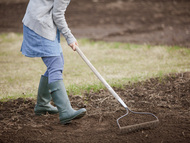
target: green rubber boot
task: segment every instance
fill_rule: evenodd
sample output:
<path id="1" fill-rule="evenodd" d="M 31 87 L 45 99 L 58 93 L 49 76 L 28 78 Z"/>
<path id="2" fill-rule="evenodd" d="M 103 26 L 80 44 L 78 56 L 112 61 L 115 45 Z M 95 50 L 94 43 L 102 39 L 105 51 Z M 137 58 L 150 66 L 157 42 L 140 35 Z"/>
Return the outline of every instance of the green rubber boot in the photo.
<path id="1" fill-rule="evenodd" d="M 84 108 L 78 110 L 74 110 L 71 106 L 68 96 L 66 92 L 65 86 L 64 85 L 63 80 L 60 80 L 49 84 L 49 90 L 52 96 L 54 102 L 58 109 L 59 113 L 59 117 L 61 124 L 65 124 L 70 123 L 70 121 L 74 119 L 78 119 L 84 116 L 86 112 L 86 109 Z"/>
<path id="2" fill-rule="evenodd" d="M 58 109 L 50 104 L 50 102 L 52 98 L 49 92 L 48 85 L 48 78 L 42 75 L 40 81 L 38 90 L 37 103 L 35 106 L 34 111 L 36 115 L 40 115 L 45 114 L 48 112 L 50 114 L 54 114 L 58 113 Z"/>

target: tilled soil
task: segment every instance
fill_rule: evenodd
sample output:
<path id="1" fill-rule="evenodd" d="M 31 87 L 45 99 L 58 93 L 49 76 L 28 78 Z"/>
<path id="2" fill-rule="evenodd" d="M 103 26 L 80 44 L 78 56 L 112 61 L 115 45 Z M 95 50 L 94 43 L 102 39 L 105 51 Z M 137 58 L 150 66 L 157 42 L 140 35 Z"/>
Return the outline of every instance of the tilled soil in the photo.
<path id="1" fill-rule="evenodd" d="M 31 99 L 19 99 L 6 102 L 0 102 L 0 142 L 33 142 L 37 143 L 44 142 L 128 142 L 132 143 L 143 142 L 145 143 L 150 142 L 158 143 L 163 142 L 179 143 L 180 142 L 187 143 L 190 139 L 190 72 L 168 75 L 164 79 L 154 78 L 147 80 L 148 81 L 125 85 L 123 89 L 115 89 L 115 90 L 132 110 L 151 112 L 158 116 L 160 121 L 158 127 L 150 130 L 140 130 L 140 131 L 127 134 L 120 132 L 116 122 L 116 119 L 125 113 L 125 109 L 105 90 L 101 90 L 97 93 L 90 92 L 83 95 L 83 97 L 71 95 L 70 99 L 73 107 L 78 108 L 85 107 L 87 110 L 87 115 L 81 119 L 72 121 L 72 123 L 68 125 L 59 125 L 58 115 L 48 115 L 38 116 L 34 115 L 33 109 L 35 104 L 35 101 Z M 121 126 L 127 125 L 135 123 L 153 120 L 152 116 L 144 116 L 142 117 L 137 115 L 133 116 L 130 114 L 120 121 Z"/>
<path id="2" fill-rule="evenodd" d="M 188 0 L 130 0 L 72 0 L 67 10 L 66 14 L 66 18 L 69 26 L 74 34 L 78 38 L 87 37 L 95 40 L 114 41 L 136 43 L 140 44 L 167 45 L 177 45 L 181 46 L 190 47 L 190 1 Z M 22 19 L 24 15 L 28 1 L 29 0 L 3 0 L 0 3 L 0 32 L 22 32 Z"/>

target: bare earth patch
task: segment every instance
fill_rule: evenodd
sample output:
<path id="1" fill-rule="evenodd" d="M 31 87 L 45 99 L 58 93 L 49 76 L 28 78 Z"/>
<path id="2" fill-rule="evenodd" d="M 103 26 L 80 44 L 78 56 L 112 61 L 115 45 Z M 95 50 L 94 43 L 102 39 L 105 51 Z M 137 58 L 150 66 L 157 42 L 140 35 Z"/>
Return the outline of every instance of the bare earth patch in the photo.
<path id="1" fill-rule="evenodd" d="M 190 136 L 190 91 L 190 72 L 169 75 L 162 79 L 156 78 L 126 86 L 122 89 L 115 89 L 118 94 L 122 97 L 130 108 L 136 111 L 145 111 L 152 112 L 158 116 L 160 123 L 158 127 L 154 129 L 141 131 L 128 134 L 118 134 L 119 130 L 116 123 L 116 119 L 126 112 L 124 110 L 120 105 L 107 91 L 101 90 L 97 93 L 86 93 L 83 97 L 70 95 L 70 97 L 73 107 L 87 107 L 87 115 L 82 119 L 73 121 L 70 125 L 63 126 L 59 124 L 58 115 L 53 115 L 35 116 L 33 110 L 35 101 L 30 99 L 22 99 L 20 98 L 16 100 L 5 102 L 0 102 L 0 142 L 6 143 L 7 142 L 75 142 L 128 142 L 132 143 L 143 142 L 156 142 L 154 143 L 167 142 L 175 143 L 182 142 L 189 142 Z M 130 115 L 120 122 L 124 125 L 134 123 L 137 119 L 142 121 L 149 120 L 149 117 L 141 118 L 138 116 L 134 117 Z"/>

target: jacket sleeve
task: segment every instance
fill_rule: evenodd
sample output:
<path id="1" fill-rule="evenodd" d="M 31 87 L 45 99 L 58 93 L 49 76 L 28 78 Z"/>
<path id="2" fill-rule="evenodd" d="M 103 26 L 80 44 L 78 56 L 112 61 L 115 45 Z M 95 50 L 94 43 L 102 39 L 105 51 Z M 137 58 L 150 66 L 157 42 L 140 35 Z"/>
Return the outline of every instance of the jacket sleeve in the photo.
<path id="1" fill-rule="evenodd" d="M 54 0 L 53 13 L 53 19 L 55 24 L 61 33 L 62 33 L 66 40 L 68 44 L 68 45 L 76 41 L 76 40 L 72 33 L 71 34 L 71 30 L 68 27 L 65 17 L 65 13 L 66 9 L 69 4 L 70 0 Z"/>

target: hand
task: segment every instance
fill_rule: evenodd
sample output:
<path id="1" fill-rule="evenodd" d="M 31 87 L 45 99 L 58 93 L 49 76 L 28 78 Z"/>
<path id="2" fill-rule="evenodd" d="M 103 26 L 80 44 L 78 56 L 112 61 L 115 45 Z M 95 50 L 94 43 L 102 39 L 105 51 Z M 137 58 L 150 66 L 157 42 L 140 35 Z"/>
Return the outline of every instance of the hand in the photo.
<path id="1" fill-rule="evenodd" d="M 69 45 L 73 50 L 74 51 L 76 51 L 76 46 L 78 46 L 77 40 L 76 42 L 74 42 Z"/>

